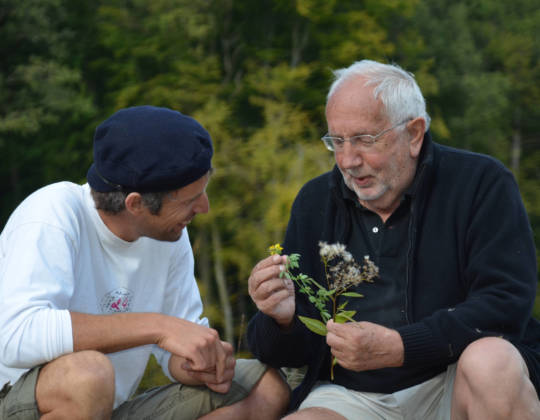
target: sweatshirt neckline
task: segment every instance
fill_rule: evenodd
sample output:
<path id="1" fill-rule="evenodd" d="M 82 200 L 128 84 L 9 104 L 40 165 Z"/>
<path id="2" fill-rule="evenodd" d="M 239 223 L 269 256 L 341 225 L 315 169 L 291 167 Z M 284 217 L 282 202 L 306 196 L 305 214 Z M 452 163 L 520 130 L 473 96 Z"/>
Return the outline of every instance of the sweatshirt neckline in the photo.
<path id="1" fill-rule="evenodd" d="M 94 223 L 94 225 L 100 237 L 104 242 L 117 247 L 129 248 L 139 243 L 141 238 L 131 242 L 123 239 L 119 237 L 110 230 L 104 222 L 95 206 L 95 203 L 92 197 L 89 184 L 84 184 L 83 187 L 86 207 Z"/>

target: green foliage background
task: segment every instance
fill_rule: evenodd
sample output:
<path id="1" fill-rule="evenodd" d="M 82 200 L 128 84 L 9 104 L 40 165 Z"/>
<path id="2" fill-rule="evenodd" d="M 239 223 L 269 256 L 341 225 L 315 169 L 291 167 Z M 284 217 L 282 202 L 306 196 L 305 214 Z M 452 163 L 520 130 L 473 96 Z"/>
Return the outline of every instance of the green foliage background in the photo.
<path id="1" fill-rule="evenodd" d="M 196 118 L 213 134 L 216 172 L 209 187 L 212 210 L 208 216 L 200 216 L 190 230 L 207 317 L 229 341 L 234 341 L 239 354 L 248 354 L 243 340 L 245 325 L 254 310 L 247 294 L 246 281 L 253 264 L 266 254 L 267 245 L 282 240 L 292 199 L 305 181 L 331 167 L 332 159 L 318 139 L 325 130 L 324 103 L 333 70 L 363 58 L 394 62 L 414 73 L 426 97 L 436 141 L 493 155 L 510 167 L 517 178 L 538 243 L 540 229 L 540 8 L 537 0 L 503 2 L 496 0 L 149 0 L 0 0 L 0 198 L 0 228 L 20 201 L 31 192 L 48 183 L 65 180 L 83 183 L 92 158 L 92 137 L 95 126 L 119 108 L 143 104 L 171 107 Z M 145 378 L 145 387 L 161 380 Z M 533 311 L 540 317 L 540 297 Z"/>

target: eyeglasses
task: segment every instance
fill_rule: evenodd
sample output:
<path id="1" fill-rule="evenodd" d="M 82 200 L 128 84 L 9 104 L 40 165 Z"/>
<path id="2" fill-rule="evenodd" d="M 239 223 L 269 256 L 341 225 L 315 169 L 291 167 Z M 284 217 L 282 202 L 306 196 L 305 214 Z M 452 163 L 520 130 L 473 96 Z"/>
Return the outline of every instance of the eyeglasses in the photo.
<path id="1" fill-rule="evenodd" d="M 377 141 L 381 136 L 390 131 L 405 123 L 409 122 L 412 119 L 407 119 L 403 121 L 387 129 L 386 129 L 375 135 L 366 134 L 362 134 L 350 137 L 347 139 L 340 137 L 331 136 L 327 134 L 321 138 L 328 150 L 333 151 L 340 151 L 343 149 L 345 142 L 349 141 L 353 147 L 360 146 L 366 149 L 371 148 Z"/>

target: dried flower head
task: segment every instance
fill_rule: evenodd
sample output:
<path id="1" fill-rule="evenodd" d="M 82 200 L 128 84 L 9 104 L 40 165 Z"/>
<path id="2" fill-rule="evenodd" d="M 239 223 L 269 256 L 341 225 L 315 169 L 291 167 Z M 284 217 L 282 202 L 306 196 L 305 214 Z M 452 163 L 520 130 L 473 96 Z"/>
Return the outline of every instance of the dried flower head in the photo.
<path id="1" fill-rule="evenodd" d="M 327 242 L 320 241 L 319 244 L 320 249 L 319 253 L 322 260 L 328 262 L 336 258 L 348 259 L 352 259 L 352 255 L 346 251 L 345 245 L 339 243 L 331 244 L 325 243 Z"/>
<path id="2" fill-rule="evenodd" d="M 378 276 L 378 269 L 366 254 L 364 258 L 364 264 L 361 266 L 355 261 L 353 257 L 346 249 L 344 245 L 338 243 L 330 245 L 321 241 L 319 244 L 321 258 L 325 266 L 327 281 L 329 288 L 340 292 L 363 282 L 372 282 L 374 278 Z"/>

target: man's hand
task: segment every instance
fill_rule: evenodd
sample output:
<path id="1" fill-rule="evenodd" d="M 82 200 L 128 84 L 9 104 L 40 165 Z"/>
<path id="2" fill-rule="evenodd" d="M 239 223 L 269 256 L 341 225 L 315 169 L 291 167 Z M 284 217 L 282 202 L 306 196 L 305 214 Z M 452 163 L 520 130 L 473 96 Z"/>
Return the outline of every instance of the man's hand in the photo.
<path id="1" fill-rule="evenodd" d="M 327 343 L 331 348 L 331 352 L 341 366 L 347 369 L 357 372 L 388 367 L 397 367 L 402 366 L 404 358 L 404 349 L 401 337 L 397 331 L 369 322 L 355 322 L 339 324 L 330 320 L 327 324 Z"/>
<path id="2" fill-rule="evenodd" d="M 225 351 L 226 356 L 225 369 L 222 380 L 218 380 L 216 373 L 216 369 L 200 370 L 193 369 L 191 363 L 186 359 L 180 356 L 172 355 L 169 362 L 169 370 L 173 377 L 177 379 L 178 381 L 187 385 L 205 385 L 212 390 L 219 393 L 224 393 L 228 392 L 231 386 L 234 375 L 234 370 L 236 362 L 233 353 L 233 348 L 231 344 L 222 341 L 221 343 Z"/>
<path id="3" fill-rule="evenodd" d="M 294 286 L 291 280 L 284 277 L 280 279 L 279 275 L 284 269 L 286 262 L 286 256 L 274 255 L 262 260 L 254 267 L 249 278 L 248 285 L 249 294 L 259 310 L 269 316 L 275 319 L 281 327 L 286 328 L 292 323 L 295 311 L 295 305 Z"/>
<path id="4" fill-rule="evenodd" d="M 200 372 L 212 372 L 215 377 L 215 383 L 221 383 L 226 380 L 230 366 L 230 358 L 232 354 L 232 347 L 227 343 L 221 341 L 216 330 L 187 321 L 179 318 L 171 317 L 165 317 L 161 329 L 161 333 L 156 343 L 160 347 L 168 351 L 173 355 L 179 356 L 186 359 L 186 365 L 190 370 Z"/>

